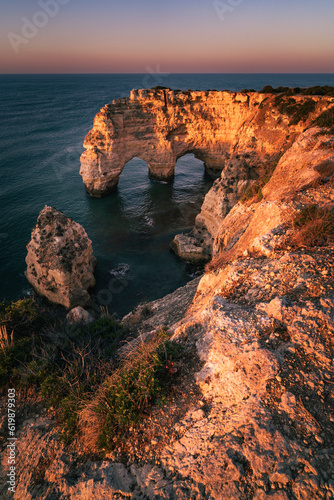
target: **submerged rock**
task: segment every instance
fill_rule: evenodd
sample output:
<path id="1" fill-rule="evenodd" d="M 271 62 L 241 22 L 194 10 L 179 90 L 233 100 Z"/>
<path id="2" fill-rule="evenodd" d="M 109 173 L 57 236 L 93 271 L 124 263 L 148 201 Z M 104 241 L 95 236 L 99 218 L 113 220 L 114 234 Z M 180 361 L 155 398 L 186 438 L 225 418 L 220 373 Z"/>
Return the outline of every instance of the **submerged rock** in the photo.
<path id="1" fill-rule="evenodd" d="M 54 303 L 62 305 L 69 309 L 79 306 L 84 306 L 91 300 L 87 290 L 95 285 L 95 280 L 93 272 L 97 261 L 93 255 L 92 244 L 83 227 L 55 208 L 46 206 L 40 213 L 36 225 L 32 231 L 31 239 L 27 247 L 28 253 L 26 258 L 27 268 L 25 275 L 36 292 Z"/>

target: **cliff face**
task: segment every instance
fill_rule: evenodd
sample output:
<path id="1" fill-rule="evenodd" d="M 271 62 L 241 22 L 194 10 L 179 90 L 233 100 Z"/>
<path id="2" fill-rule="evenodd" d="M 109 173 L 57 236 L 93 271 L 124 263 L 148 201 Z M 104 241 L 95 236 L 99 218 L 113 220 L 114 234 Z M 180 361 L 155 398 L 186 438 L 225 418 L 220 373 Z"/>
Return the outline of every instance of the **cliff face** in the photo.
<path id="1" fill-rule="evenodd" d="M 119 177 L 126 163 L 136 156 L 147 162 L 150 177 L 159 180 L 172 180 L 177 159 L 188 153 L 192 153 L 205 163 L 206 172 L 217 178 L 223 170 L 226 187 L 225 192 L 220 204 L 225 206 L 220 210 L 226 214 L 252 178 L 256 178 L 262 166 L 274 161 L 279 154 L 290 147 L 296 137 L 314 117 L 327 107 L 332 98 L 295 96 L 294 101 L 296 107 L 313 100 L 315 104 L 305 121 L 294 120 L 283 113 L 274 96 L 256 93 L 241 93 L 210 91 L 187 92 L 150 89 L 152 90 L 133 90 L 128 98 L 121 99 L 105 106 L 95 117 L 93 129 L 87 134 L 84 143 L 86 150 L 81 157 L 81 174 L 87 190 L 92 196 L 102 196 L 107 194 L 117 186 Z"/>
<path id="2" fill-rule="evenodd" d="M 36 225 L 32 231 L 31 239 L 27 247 L 28 253 L 26 259 L 27 266 L 26 277 L 36 292 L 45 297 L 52 302 L 62 305 L 69 309 L 79 305 L 87 305 L 90 297 L 87 289 L 95 285 L 95 279 L 93 273 L 96 260 L 93 255 L 91 242 L 82 226 L 54 208 L 46 206 L 39 215 Z"/>
<path id="3" fill-rule="evenodd" d="M 223 187 L 220 180 L 205 201 L 201 212 L 197 218 L 196 223 L 210 228 L 213 241 L 213 256 L 224 253 L 226 261 L 242 256 L 245 252 L 255 252 L 259 255 L 268 256 L 276 246 L 283 243 L 280 235 L 284 234 L 299 208 L 313 203 L 319 206 L 331 206 L 334 200 L 332 185 L 329 181 L 334 174 L 334 138 L 333 134 L 324 133 L 320 127 L 312 127 L 300 135 L 293 145 L 282 157 L 268 183 L 264 185 L 262 190 L 263 200 L 249 204 L 240 202 L 234 205 L 227 215 L 217 214 L 217 207 L 221 201 Z M 305 196 L 305 190 L 318 184 L 324 186 L 320 193 L 315 190 L 309 196 Z M 215 226 L 210 225 L 211 219 L 215 219 Z"/>

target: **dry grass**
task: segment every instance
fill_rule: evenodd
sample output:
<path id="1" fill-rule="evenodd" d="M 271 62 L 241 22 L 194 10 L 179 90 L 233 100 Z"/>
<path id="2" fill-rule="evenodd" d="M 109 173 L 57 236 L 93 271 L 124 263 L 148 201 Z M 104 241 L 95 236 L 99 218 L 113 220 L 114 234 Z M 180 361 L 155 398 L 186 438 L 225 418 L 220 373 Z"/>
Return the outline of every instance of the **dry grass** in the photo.
<path id="1" fill-rule="evenodd" d="M 301 210 L 293 222 L 293 226 L 295 231 L 290 240 L 291 245 L 297 248 L 302 247 L 329 246 L 334 244 L 334 215 L 331 210 L 318 208 L 316 205 L 309 205 Z"/>
<path id="2" fill-rule="evenodd" d="M 79 413 L 79 419 L 80 441 L 85 451 L 96 452 L 102 449 L 114 449 L 120 446 L 125 434 L 140 424 L 150 405 L 156 401 L 163 401 L 166 396 L 166 392 L 171 381 L 173 373 L 173 361 L 178 355 L 179 348 L 168 342 L 168 337 L 164 331 L 160 330 L 149 339 L 141 339 L 127 345 L 123 351 L 124 355 L 118 366 L 98 389 L 95 395 L 84 405 Z"/>

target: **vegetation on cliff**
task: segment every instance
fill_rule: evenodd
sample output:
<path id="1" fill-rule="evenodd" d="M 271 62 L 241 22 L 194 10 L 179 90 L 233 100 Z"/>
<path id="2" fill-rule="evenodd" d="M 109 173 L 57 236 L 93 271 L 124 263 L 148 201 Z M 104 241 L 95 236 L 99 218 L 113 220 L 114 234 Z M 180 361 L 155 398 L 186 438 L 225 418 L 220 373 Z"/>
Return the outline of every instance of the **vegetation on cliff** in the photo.
<path id="1" fill-rule="evenodd" d="M 274 89 L 271 85 L 267 85 L 259 92 L 263 93 L 274 94 L 283 94 L 287 96 L 297 95 L 314 96 L 327 96 L 334 97 L 334 87 L 328 86 L 317 86 L 301 88 L 302 87 L 285 87 L 281 86 Z"/>
<path id="2" fill-rule="evenodd" d="M 112 317 L 105 313 L 99 319 L 88 325 L 74 325 L 53 316 L 51 309 L 42 305 L 38 300 L 29 298 L 10 303 L 4 302 L 0 303 L 0 380 L 2 391 L 12 385 L 18 390 L 32 389 L 41 396 L 45 404 L 52 409 L 62 430 L 62 438 L 65 444 L 69 444 L 81 433 L 88 431 L 90 438 L 90 450 L 108 449 L 116 447 L 127 429 L 139 424 L 151 404 L 164 401 L 169 391 L 173 373 L 173 364 L 180 354 L 180 348 L 171 344 L 165 330 L 160 330 L 148 341 L 139 343 L 123 356 L 116 353 L 129 335 Z M 87 422 L 87 407 L 91 417 Z"/>

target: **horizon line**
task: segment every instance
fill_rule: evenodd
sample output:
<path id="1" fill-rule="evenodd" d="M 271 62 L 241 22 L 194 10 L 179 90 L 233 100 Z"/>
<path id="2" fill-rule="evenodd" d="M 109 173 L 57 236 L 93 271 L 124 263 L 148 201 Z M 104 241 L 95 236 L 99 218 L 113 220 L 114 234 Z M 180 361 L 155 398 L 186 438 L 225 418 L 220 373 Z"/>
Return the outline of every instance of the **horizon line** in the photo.
<path id="1" fill-rule="evenodd" d="M 334 75 L 334 72 L 192 72 L 174 73 L 162 72 L 160 76 L 183 75 L 250 75 Z M 1 73 L 0 71 L 0 76 L 28 76 L 41 75 L 39 76 L 48 75 L 52 76 L 57 75 L 146 75 L 146 72 L 76 72 L 72 73 L 68 72 L 57 72 L 55 73 L 51 72 L 17 73 Z"/>

